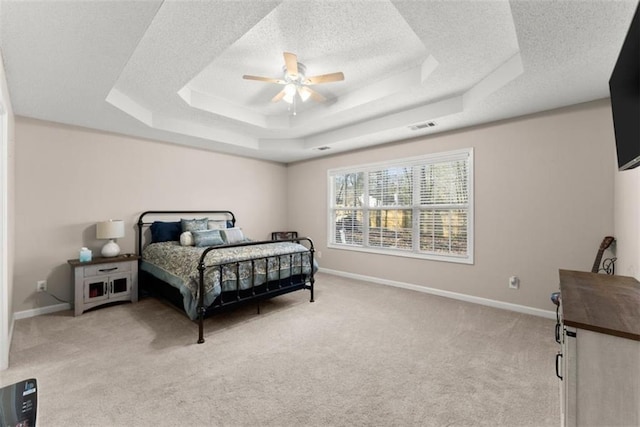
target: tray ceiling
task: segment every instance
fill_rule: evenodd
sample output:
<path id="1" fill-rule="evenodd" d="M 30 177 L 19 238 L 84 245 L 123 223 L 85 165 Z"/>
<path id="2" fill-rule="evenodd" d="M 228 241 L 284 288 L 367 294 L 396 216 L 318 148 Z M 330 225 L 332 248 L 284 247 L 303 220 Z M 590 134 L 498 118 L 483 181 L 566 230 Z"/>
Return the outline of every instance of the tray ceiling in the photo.
<path id="1" fill-rule="evenodd" d="M 609 77 L 637 3 L 630 1 L 365 1 L 106 1 L 18 2 L 2 0 L 0 4 L 0 41 L 13 109 L 18 115 L 281 162 L 290 162 L 402 139 L 445 131 L 607 97 Z M 289 104 L 269 102 L 283 86 L 241 79 L 244 74 L 282 78 L 285 51 L 296 53 L 310 76 L 342 71 L 346 80 L 314 86 L 328 101 L 297 103 L 295 116 Z M 435 126 L 420 126 L 429 121 Z"/>

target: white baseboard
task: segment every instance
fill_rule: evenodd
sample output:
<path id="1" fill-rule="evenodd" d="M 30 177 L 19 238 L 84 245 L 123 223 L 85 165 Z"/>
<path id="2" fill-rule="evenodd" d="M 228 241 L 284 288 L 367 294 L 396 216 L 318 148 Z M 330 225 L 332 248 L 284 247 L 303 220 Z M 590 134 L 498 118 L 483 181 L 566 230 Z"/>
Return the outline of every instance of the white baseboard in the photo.
<path id="1" fill-rule="evenodd" d="M 318 272 L 359 280 L 390 286 L 402 288 L 430 294 L 478 304 L 512 311 L 552 319 L 556 319 L 556 315 L 555 311 L 541 309 L 474 296 L 433 288 L 403 282 L 395 281 L 329 269 L 324 268 L 320 268 Z"/>
<path id="2" fill-rule="evenodd" d="M 71 309 L 71 303 L 63 303 L 61 304 L 52 305 L 29 310 L 17 312 L 14 313 L 14 319 L 16 320 L 33 317 L 37 316 Z"/>

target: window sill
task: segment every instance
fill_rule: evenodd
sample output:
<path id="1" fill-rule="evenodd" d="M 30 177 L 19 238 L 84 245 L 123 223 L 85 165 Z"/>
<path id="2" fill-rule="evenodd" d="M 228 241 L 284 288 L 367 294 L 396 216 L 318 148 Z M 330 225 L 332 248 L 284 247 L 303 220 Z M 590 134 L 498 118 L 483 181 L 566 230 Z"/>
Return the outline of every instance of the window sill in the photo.
<path id="1" fill-rule="evenodd" d="M 423 253 L 418 253 L 399 250 L 387 249 L 380 249 L 346 245 L 329 243 L 327 247 L 331 249 L 370 253 L 381 255 L 402 257 L 407 258 L 422 259 L 434 261 L 448 262 L 473 265 L 474 263 L 472 255 L 465 256 L 445 255 L 439 255 Z"/>

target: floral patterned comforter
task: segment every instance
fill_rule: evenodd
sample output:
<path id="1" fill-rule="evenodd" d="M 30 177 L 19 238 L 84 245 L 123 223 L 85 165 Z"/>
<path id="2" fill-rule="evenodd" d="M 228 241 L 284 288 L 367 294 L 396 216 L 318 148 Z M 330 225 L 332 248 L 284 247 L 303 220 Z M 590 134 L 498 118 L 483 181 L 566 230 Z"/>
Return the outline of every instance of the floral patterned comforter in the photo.
<path id="1" fill-rule="evenodd" d="M 208 306 L 224 291 L 246 289 L 263 284 L 268 281 L 288 278 L 292 274 L 310 274 L 312 266 L 310 252 L 305 246 L 291 242 L 273 242 L 264 244 L 236 247 L 220 247 L 207 253 L 206 260 L 204 306 Z M 146 271 L 179 289 L 183 297 L 185 311 L 193 321 L 197 318 L 197 310 L 199 287 L 199 274 L 197 267 L 200 259 L 206 247 L 181 246 L 178 242 L 162 242 L 147 245 L 143 251 L 141 269 Z M 314 260 L 313 270 L 318 270 Z"/>

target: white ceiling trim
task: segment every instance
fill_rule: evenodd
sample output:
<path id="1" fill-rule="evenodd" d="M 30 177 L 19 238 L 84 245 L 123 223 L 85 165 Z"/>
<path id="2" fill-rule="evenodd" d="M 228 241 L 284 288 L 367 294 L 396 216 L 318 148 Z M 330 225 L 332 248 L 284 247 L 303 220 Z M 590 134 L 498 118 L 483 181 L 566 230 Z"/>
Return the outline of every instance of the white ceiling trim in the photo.
<path id="1" fill-rule="evenodd" d="M 213 128 L 207 125 L 203 125 L 197 122 L 174 118 L 170 116 L 158 114 L 154 115 L 153 126 L 154 128 L 180 134 L 190 135 L 196 137 L 229 145 L 242 147 L 256 150 L 260 149 L 258 140 L 245 134 L 217 128 Z"/>
<path id="2" fill-rule="evenodd" d="M 462 113 L 465 109 L 489 95 L 514 79 L 524 71 L 520 54 L 517 53 L 460 96 L 453 97 L 416 108 L 406 109 L 384 117 L 341 128 L 315 136 L 306 138 L 269 138 L 255 139 L 242 134 L 216 129 L 194 122 L 173 119 L 150 111 L 116 89 L 111 89 L 106 101 L 150 127 L 176 133 L 180 133 L 217 142 L 258 150 L 267 148 L 271 150 L 314 149 L 325 146 L 335 147 L 342 142 L 347 143 L 355 137 L 361 138 L 376 133 L 405 127 L 413 123 L 437 119 L 451 115 Z M 415 89 L 417 80 L 422 85 L 437 67 L 438 63 L 431 55 L 424 63 L 399 75 L 388 78 L 375 84 L 346 95 L 337 104 L 340 112 L 383 98 L 383 94 L 388 93 L 392 96 L 398 93 L 398 86 L 402 85 L 404 89 Z M 190 97 L 196 97 L 188 100 L 190 104 L 211 101 L 207 96 L 204 101 L 197 98 L 202 94 L 196 93 L 185 86 L 180 96 L 184 99 Z M 253 112 L 255 120 L 265 124 L 261 127 L 266 127 L 266 122 L 269 118 Z M 302 121 L 298 122 L 298 126 L 318 118 L 305 113 Z M 240 109 L 245 114 L 252 114 L 245 109 Z M 220 102 L 220 107 L 224 106 L 224 102 Z"/>
<path id="3" fill-rule="evenodd" d="M 227 101 L 217 98 L 190 88 L 187 85 L 178 91 L 178 95 L 182 98 L 189 107 L 198 109 L 220 116 L 236 120 L 262 128 L 286 128 L 290 127 L 289 119 L 285 116 L 266 116 L 243 107 L 231 104 Z"/>
<path id="4" fill-rule="evenodd" d="M 130 97 L 115 88 L 112 88 L 105 99 L 105 101 L 148 126 L 153 128 L 153 113 L 151 110 L 144 107 Z"/>
<path id="5" fill-rule="evenodd" d="M 321 119 L 325 119 L 352 109 L 358 108 L 365 104 L 417 88 L 425 83 L 429 76 L 438 66 L 438 61 L 430 54 L 421 65 L 344 94 L 337 98 L 329 99 L 321 105 L 311 100 L 307 101 L 309 105 L 300 116 L 266 115 L 255 112 L 248 108 L 234 105 L 229 102 L 191 88 L 191 81 L 177 93 L 190 107 L 200 109 L 216 115 L 236 120 L 265 129 L 282 130 L 298 128 Z"/>
<path id="6" fill-rule="evenodd" d="M 348 126 L 332 132 L 326 132 L 321 135 L 307 139 L 305 146 L 309 148 L 316 148 L 320 146 L 334 146 L 342 141 L 346 143 L 355 136 L 361 137 L 385 131 L 406 127 L 414 123 L 437 119 L 461 113 L 510 82 L 516 78 L 524 72 L 520 52 L 491 72 L 484 78 L 461 95 L 453 97 L 434 103 L 411 109 L 407 109 L 379 119 L 367 121 L 353 126 Z M 438 131 L 435 126 L 431 131 Z"/>
<path id="7" fill-rule="evenodd" d="M 381 132 L 399 128 L 405 128 L 409 124 L 420 122 L 427 120 L 433 120 L 455 114 L 459 113 L 463 111 L 463 96 L 456 96 L 434 103 L 388 115 L 378 119 L 366 121 L 355 125 L 348 126 L 307 138 L 305 142 L 305 147 L 310 149 L 325 146 L 334 147 L 338 146 L 342 143 L 348 143 L 355 138 L 363 138 Z"/>
<path id="8" fill-rule="evenodd" d="M 247 135 L 222 129 L 217 129 L 206 125 L 202 125 L 196 122 L 177 119 L 152 111 L 116 89 L 112 89 L 107 96 L 106 101 L 115 107 L 151 128 L 182 134 L 230 145 L 233 145 L 257 150 L 259 147 L 259 141 L 255 138 L 248 137 Z"/>

